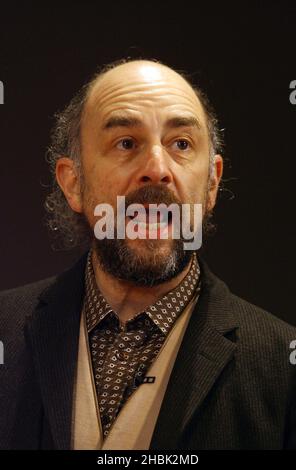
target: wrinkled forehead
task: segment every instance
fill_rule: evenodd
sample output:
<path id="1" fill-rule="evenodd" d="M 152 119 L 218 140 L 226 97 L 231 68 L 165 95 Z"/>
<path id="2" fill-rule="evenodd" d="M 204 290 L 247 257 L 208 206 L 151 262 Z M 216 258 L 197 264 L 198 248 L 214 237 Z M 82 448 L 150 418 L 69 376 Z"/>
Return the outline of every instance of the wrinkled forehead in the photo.
<path id="1" fill-rule="evenodd" d="M 205 123 L 206 119 L 203 108 L 195 92 L 189 84 L 183 77 L 173 70 L 165 66 L 143 61 L 139 61 L 121 65 L 107 72 L 95 81 L 90 88 L 84 110 L 84 116 L 86 120 L 93 118 L 97 119 L 102 119 L 109 113 L 117 109 L 133 109 L 133 107 L 144 105 L 159 110 L 167 109 L 187 112 L 195 115 L 199 121 Z"/>

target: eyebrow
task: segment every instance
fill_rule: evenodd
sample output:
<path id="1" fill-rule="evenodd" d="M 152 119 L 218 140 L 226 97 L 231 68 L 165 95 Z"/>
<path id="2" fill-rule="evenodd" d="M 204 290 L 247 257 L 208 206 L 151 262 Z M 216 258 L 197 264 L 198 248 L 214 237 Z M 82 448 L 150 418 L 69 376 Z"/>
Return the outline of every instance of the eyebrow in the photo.
<path id="1" fill-rule="evenodd" d="M 171 128 L 188 127 L 195 127 L 199 129 L 201 129 L 201 125 L 197 118 L 193 116 L 177 116 L 171 118 L 166 122 L 166 126 Z"/>
<path id="2" fill-rule="evenodd" d="M 135 117 L 120 115 L 116 116 L 111 116 L 103 125 L 103 130 L 109 130 L 113 128 L 120 127 L 138 127 L 143 126 L 143 122 L 139 119 Z M 194 127 L 201 130 L 201 125 L 199 121 L 196 117 L 192 116 L 176 116 L 171 118 L 166 121 L 165 126 L 171 128 L 171 129 L 175 128 L 184 127 Z"/>
<path id="3" fill-rule="evenodd" d="M 138 127 L 142 125 L 142 123 L 140 119 L 134 117 L 122 116 L 118 115 L 120 116 L 115 116 L 111 117 L 105 122 L 103 126 L 103 130 L 107 130 L 118 127 Z"/>

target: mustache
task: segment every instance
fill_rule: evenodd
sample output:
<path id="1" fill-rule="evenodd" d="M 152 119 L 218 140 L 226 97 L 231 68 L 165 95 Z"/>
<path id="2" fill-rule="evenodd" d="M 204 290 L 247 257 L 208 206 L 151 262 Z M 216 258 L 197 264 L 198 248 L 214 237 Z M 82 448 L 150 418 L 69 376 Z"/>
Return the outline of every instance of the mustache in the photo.
<path id="1" fill-rule="evenodd" d="M 176 204 L 180 206 L 182 204 L 180 200 L 170 189 L 165 186 L 155 185 L 148 185 L 140 188 L 132 192 L 125 196 L 125 204 L 126 208 L 132 204 L 164 204 L 168 206 L 171 204 Z"/>

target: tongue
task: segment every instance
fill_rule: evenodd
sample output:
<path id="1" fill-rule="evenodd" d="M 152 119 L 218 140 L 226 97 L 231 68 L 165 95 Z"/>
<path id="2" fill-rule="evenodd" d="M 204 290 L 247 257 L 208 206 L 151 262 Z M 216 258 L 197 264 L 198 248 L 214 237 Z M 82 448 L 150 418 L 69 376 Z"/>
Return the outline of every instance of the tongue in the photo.
<path id="1" fill-rule="evenodd" d="M 150 210 L 150 213 L 147 209 L 146 214 L 141 212 L 136 215 L 133 219 L 133 221 L 138 222 L 147 223 L 159 223 L 162 219 L 163 218 L 161 214 L 160 213 L 156 211 Z"/>

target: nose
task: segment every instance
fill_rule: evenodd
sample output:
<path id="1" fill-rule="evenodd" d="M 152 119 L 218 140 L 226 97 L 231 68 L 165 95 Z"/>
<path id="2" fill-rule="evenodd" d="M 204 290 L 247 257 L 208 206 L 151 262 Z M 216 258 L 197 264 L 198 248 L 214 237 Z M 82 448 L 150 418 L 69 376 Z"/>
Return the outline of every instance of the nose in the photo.
<path id="1" fill-rule="evenodd" d="M 137 182 L 141 184 L 142 183 L 149 183 L 154 184 L 163 183 L 168 184 L 172 182 L 172 177 L 168 162 L 168 157 L 163 149 L 161 145 L 152 145 L 143 153 L 142 157 L 137 174 Z"/>

